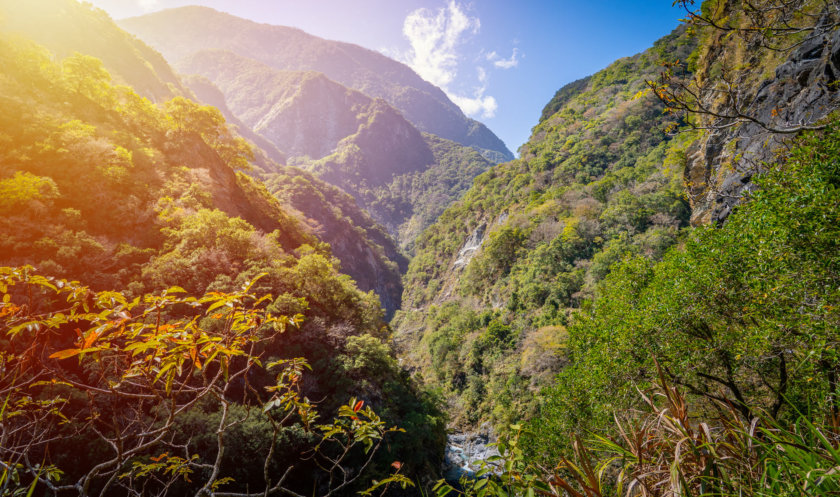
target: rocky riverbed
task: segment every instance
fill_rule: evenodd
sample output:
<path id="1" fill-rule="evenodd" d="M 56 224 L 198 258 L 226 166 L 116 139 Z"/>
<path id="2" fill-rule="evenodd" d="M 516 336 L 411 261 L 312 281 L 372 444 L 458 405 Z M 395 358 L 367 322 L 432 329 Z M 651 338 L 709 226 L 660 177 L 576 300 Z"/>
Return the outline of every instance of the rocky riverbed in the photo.
<path id="1" fill-rule="evenodd" d="M 489 425 L 484 424 L 475 432 L 449 434 L 445 455 L 444 466 L 444 476 L 447 481 L 456 482 L 463 476 L 471 477 L 481 468 L 482 462 L 486 462 L 489 457 L 500 455 L 495 446 L 496 438 Z M 486 463 L 493 466 L 497 463 Z"/>

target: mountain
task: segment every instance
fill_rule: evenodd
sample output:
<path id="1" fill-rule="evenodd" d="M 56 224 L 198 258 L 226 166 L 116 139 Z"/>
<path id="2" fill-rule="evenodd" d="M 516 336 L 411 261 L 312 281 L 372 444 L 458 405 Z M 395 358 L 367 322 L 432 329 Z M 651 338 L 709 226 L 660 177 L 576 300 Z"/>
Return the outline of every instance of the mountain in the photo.
<path id="1" fill-rule="evenodd" d="M 582 302 L 593 296 L 598 282 L 608 273 L 611 265 L 631 253 L 656 258 L 677 241 L 679 229 L 688 225 L 690 209 L 682 187 L 682 165 L 691 134 L 672 137 L 666 132 L 671 119 L 658 99 L 645 91 L 647 81 L 657 77 L 663 61 L 687 57 L 697 44 L 681 27 L 644 53 L 619 60 L 597 74 L 566 86 L 549 102 L 529 141 L 521 149 L 521 159 L 497 165 L 476 178 L 464 198 L 452 204 L 418 239 L 404 282 L 403 308 L 392 323 L 404 363 L 429 385 L 445 391 L 456 422 L 467 427 L 490 421 L 499 427 L 534 414 L 536 393 L 569 361 L 564 353 L 569 322 Z"/>
<path id="2" fill-rule="evenodd" d="M 282 167 L 279 173 L 267 175 L 264 179 L 267 188 L 281 203 L 287 211 L 291 213 L 317 237 L 330 245 L 334 254 L 339 254 L 341 271 L 354 279 L 361 288 L 373 290 L 379 297 L 389 319 L 400 306 L 402 290 L 401 274 L 406 270 L 408 261 L 400 252 L 391 236 L 364 211 L 349 194 L 338 188 L 328 184 L 309 173 L 294 167 Z"/>
<path id="3" fill-rule="evenodd" d="M 178 76 L 160 54 L 117 26 L 104 11 L 64 0 L 39 0 L 35 2 L 8 2 L 4 0 L 0 5 L 4 32 L 16 33 L 44 45 L 57 57 L 64 58 L 74 53 L 89 54 L 99 58 L 117 83 L 129 85 L 141 95 L 160 102 L 179 95 L 192 98 L 220 109 L 232 131 L 256 145 L 251 161 L 258 172 L 278 173 L 288 158 L 273 143 L 251 129 L 251 125 L 243 124 L 227 106 L 225 96 L 211 81 L 196 75 Z M 394 250 L 385 250 L 390 256 L 382 260 L 379 256 L 361 257 L 355 248 L 346 253 L 337 247 L 332 253 L 343 262 L 343 268 L 357 278 L 363 290 L 377 289 L 389 316 L 398 307 L 402 290 L 397 272 L 392 268 L 405 264 L 403 257 Z M 332 225 L 354 240 L 341 244 L 343 248 L 367 246 L 370 242 L 348 227 L 345 231 L 337 225 Z M 240 208 L 247 209 L 247 201 L 237 208 L 235 199 L 231 197 L 232 215 L 244 215 L 234 209 Z M 298 216 L 303 220 L 317 218 L 316 212 L 303 212 Z M 380 239 L 374 245 L 394 246 L 392 242 Z M 319 182 L 319 191 L 330 186 Z M 316 229 L 304 223 L 301 229 Z M 385 249 L 371 247 L 377 254 Z M 245 218 L 253 222 L 254 216 Z"/>
<path id="4" fill-rule="evenodd" d="M 62 0 L 42 0 L 22 2 L 11 0 L 1 0 L 0 7 L 4 15 L 0 20 L 0 26 L 5 31 L 19 33 L 46 47 L 58 57 L 63 58 L 77 52 L 99 58 L 118 83 L 129 85 L 141 95 L 158 102 L 180 95 L 186 97 L 188 93 L 161 54 L 118 27 L 105 12 L 86 4 L 81 8 Z"/>
<path id="5" fill-rule="evenodd" d="M 440 416 L 401 372 L 387 345 L 383 310 L 375 293 L 362 291 L 350 277 L 340 272 L 329 246 L 319 239 L 318 219 L 330 227 L 332 239 L 354 245 L 348 253 L 374 269 L 382 266 L 399 284 L 398 271 L 380 244 L 390 240 L 341 193 L 303 174 L 287 170 L 273 178 L 272 189 L 283 192 L 280 201 L 263 184 L 239 169 L 247 166 L 252 150 L 226 124 L 220 111 L 177 96 L 157 106 L 126 85 L 116 85 L 100 59 L 79 53 L 63 58 L 24 36 L 20 26 L 0 31 L 0 108 L 0 266 L 36 266 L 22 272 L 83 282 L 89 301 L 70 310 L 63 298 L 25 304 L 39 313 L 54 313 L 58 319 L 79 313 L 119 295 L 142 307 L 167 294 L 210 295 L 236 291 L 257 277 L 251 291 L 268 297 L 257 305 L 274 316 L 300 317 L 281 326 L 289 331 L 270 341 L 258 338 L 248 347 L 259 347 L 274 360 L 305 357 L 313 370 L 294 388 L 320 403 L 323 412 L 331 416 L 354 396 L 383 414 L 383 421 L 409 430 L 389 441 L 391 447 L 370 467 L 380 475 L 394 459 L 423 469 L 442 452 L 443 427 Z M 106 411 L 109 419 L 122 419 L 123 403 L 99 403 L 88 411 L 80 403 L 61 408 L 68 431 L 51 439 L 51 463 L 63 469 L 62 481 L 74 481 L 95 465 L 110 458 L 108 446 L 92 446 L 98 428 L 89 422 Z M 182 408 L 189 426 L 179 425 L 174 436 L 201 437 L 223 408 L 200 403 Z M 262 480 L 264 466 L 253 459 L 239 460 L 228 452 L 223 466 L 237 472 L 237 481 L 228 483 L 232 491 L 247 491 L 250 482 Z M 302 436 L 300 443 L 283 439 L 276 452 L 261 440 L 248 455 L 299 464 L 296 456 L 307 444 Z M 200 303 L 187 301 L 187 305 L 167 309 L 165 318 L 192 321 L 192 331 L 226 328 L 218 316 L 198 322 L 194 310 Z M 51 0 L 55 15 L 68 24 L 85 23 L 95 10 L 74 0 Z M 88 369 L 70 363 L 89 360 L 83 355 L 65 360 L 48 352 L 37 363 L 54 371 L 67 367 L 65 377 L 84 382 Z M 247 373 L 256 399 L 266 394 L 265 386 L 277 383 L 273 372 L 256 363 Z M 50 347 L 71 347 L 78 331 L 57 325 L 50 336 Z M 272 422 L 261 408 L 249 417 L 249 427 L 259 433 L 272 432 Z M 215 444 L 197 444 L 190 448 L 202 462 L 216 460 Z M 290 484 L 302 492 L 312 480 L 313 466 L 300 469 Z M 231 395 L 224 406 L 242 412 L 251 401 L 228 391 L 218 393 Z M 307 206 L 293 190 L 303 183 L 318 204 Z M 23 336 L 4 336 L 3 351 L 15 350 Z M 249 436 L 240 432 L 227 442 L 243 448 Z M 140 406 L 145 419 L 156 420 L 155 405 Z M 84 461 L 72 456 L 71 446 L 86 446 Z M 15 288 L 3 303 L 5 318 L 10 299 L 20 300 Z M 237 339 L 228 333 L 224 343 L 232 348 Z M 283 429 L 304 431 L 299 424 L 285 424 Z M 199 382 L 203 371 L 199 365 L 195 376 L 184 375 Z M 134 47 L 127 45 L 126 61 L 131 61 Z M 242 381 L 234 387 L 245 396 Z M 98 333 L 84 329 L 92 341 Z M 95 292 L 104 299 L 93 305 Z M 97 13 L 94 18 L 104 22 L 107 17 Z M 200 363 L 197 349 L 191 360 Z M 104 349 L 103 363 L 111 360 Z M 46 16 L 44 23 L 59 21 Z"/>
<path id="6" fill-rule="evenodd" d="M 251 127 L 241 122 L 228 108 L 223 93 L 211 82 L 200 75 L 186 75 L 183 80 L 202 102 L 219 108 L 230 124 L 244 137 L 260 147 L 255 150 L 254 164 L 263 172 L 260 177 L 267 185 L 272 194 L 279 199 L 285 210 L 291 213 L 306 229 L 331 246 L 332 253 L 340 260 L 342 272 L 351 276 L 363 290 L 374 290 L 379 297 L 389 319 L 399 307 L 402 293 L 401 274 L 407 266 L 407 261 L 397 248 L 393 238 L 363 211 L 351 197 L 339 189 L 296 168 L 279 165 L 273 161 L 286 163 L 286 156 L 264 137 L 252 131 Z"/>
<path id="7" fill-rule="evenodd" d="M 367 121 L 374 99 L 331 80 L 319 72 L 281 71 L 257 61 L 225 51 L 202 51 L 178 62 L 177 68 L 183 74 L 197 74 L 207 78 L 221 90 L 231 111 L 256 132 L 265 137 L 291 157 L 306 156 L 317 160 L 330 154 L 341 139 L 355 133 L 363 122 Z"/>
<path id="8" fill-rule="evenodd" d="M 421 132 L 396 109 L 382 99 L 370 97 L 330 79 L 318 72 L 283 71 L 228 51 L 210 50 L 196 53 L 180 61 L 177 68 L 184 73 L 196 73 L 199 80 L 206 78 L 224 94 L 222 109 L 228 108 L 248 126 L 289 155 L 289 161 L 350 193 L 363 208 L 395 238 L 402 249 L 410 249 L 415 237 L 438 216 L 445 206 L 460 197 L 476 175 L 488 169 L 492 164 L 471 148 Z"/>
<path id="9" fill-rule="evenodd" d="M 228 123 L 238 134 L 258 147 L 257 153 L 264 153 L 267 159 L 278 164 L 285 164 L 288 157 L 271 142 L 262 136 L 254 132 L 251 128 L 240 121 L 228 107 L 224 95 L 212 82 L 201 76 L 193 74 L 181 75 L 181 82 L 190 90 L 200 102 L 219 109 Z M 270 173 L 276 166 L 264 160 L 257 164 L 263 170 Z"/>
<path id="10" fill-rule="evenodd" d="M 354 134 L 342 140 L 333 154 L 302 166 L 353 195 L 364 208 L 396 238 L 401 247 L 411 254 L 416 237 L 439 216 L 447 206 L 461 197 L 476 176 L 490 168 L 492 164 L 473 149 L 429 134 L 420 134 L 389 106 L 382 103 L 375 108 L 369 120 Z"/>
<path id="11" fill-rule="evenodd" d="M 799 21 L 813 24 L 795 35 L 785 31 L 745 31 L 730 35 L 713 20 L 696 20 L 700 27 L 682 26 L 641 54 L 618 60 L 602 71 L 562 87 L 545 107 L 529 141 L 520 149 L 521 159 L 497 165 L 477 178 L 463 199 L 452 204 L 418 239 L 404 282 L 403 308 L 392 322 L 402 359 L 420 380 L 446 394 L 457 423 L 471 428 L 489 420 L 503 431 L 510 423 L 547 413 L 537 432 L 555 431 L 552 440 L 537 443 L 542 451 L 569 441 L 569 430 L 593 430 L 586 420 L 608 423 L 619 405 L 629 410 L 636 385 L 655 383 L 657 367 L 650 356 L 677 358 L 676 347 L 708 366 L 715 378 L 727 377 L 726 360 L 706 359 L 712 329 L 724 334 L 715 314 L 729 297 L 741 302 L 750 292 L 739 277 L 761 279 L 746 260 L 764 259 L 763 242 L 782 247 L 794 242 L 780 239 L 786 231 L 748 225 L 793 209 L 809 209 L 790 189 L 800 178 L 784 182 L 783 164 L 808 131 L 830 130 L 837 111 L 840 41 L 834 18 L 817 1 L 807 5 Z M 680 254 L 683 244 L 706 224 L 722 225 L 760 190 L 753 179 L 772 174 L 777 198 L 746 220 L 739 218 L 740 233 L 729 230 L 719 239 L 744 240 L 732 247 L 692 240 L 690 255 Z M 687 384 L 696 366 L 674 359 L 664 372 L 668 380 L 706 393 L 734 387 L 714 383 L 710 376 Z M 739 2 L 705 2 L 702 13 L 722 22 L 756 22 Z M 765 373 L 752 370 L 749 389 L 785 388 L 786 366 L 773 363 L 776 386 L 756 386 Z M 664 271 L 643 291 L 651 298 L 637 315 L 636 290 L 653 270 Z M 792 314 L 811 297 L 799 296 L 777 308 Z M 682 275 L 683 268 L 713 264 L 719 254 L 722 266 Z M 564 383 L 547 398 L 537 393 L 554 383 L 559 372 Z M 818 177 L 801 181 L 836 196 Z M 801 250 L 795 265 L 801 269 L 815 249 Z M 779 248 L 778 260 L 795 260 L 797 251 Z M 677 347 L 667 338 L 672 328 L 687 340 Z M 664 288 L 672 283 L 683 301 L 670 301 Z M 698 318 L 693 313 L 700 302 L 716 310 Z M 831 140 L 813 146 L 830 156 Z M 826 248 L 821 227 L 810 236 Z M 758 334 L 754 322 L 736 326 Z M 642 333 L 639 322 L 659 319 Z M 708 283 L 704 274 L 729 279 Z M 612 349 L 624 354 L 607 364 Z M 619 266 L 624 272 L 603 283 Z M 802 167 L 802 156 L 794 156 L 795 167 Z M 781 278 L 797 276 L 780 268 Z M 670 262 L 656 265 L 667 253 Z M 717 300 L 701 295 L 708 289 Z"/>
<path id="12" fill-rule="evenodd" d="M 746 468 L 755 460 L 775 455 L 782 444 L 808 444 L 795 427 L 803 423 L 816 427 L 808 433 L 837 432 L 829 418 L 838 410 L 835 377 L 839 366 L 831 346 L 840 335 L 840 271 L 840 201 L 840 91 L 840 16 L 834 6 L 819 2 L 776 3 L 772 16 L 751 1 L 704 2 L 689 25 L 698 46 L 687 59 L 674 57 L 650 85 L 668 105 L 679 129 L 691 132 L 678 162 L 691 208 L 691 226 L 682 231 L 680 243 L 665 251 L 661 259 L 631 254 L 613 266 L 588 303 L 571 319 L 565 344 L 568 360 L 542 398 L 528 430 L 539 435 L 522 442 L 536 459 L 553 462 L 577 434 L 599 433 L 599 439 L 647 439 L 645 463 L 623 466 L 624 482 L 651 481 L 666 493 L 702 492 L 711 484 L 720 495 L 758 494 L 751 489 L 755 481 L 771 482 L 772 494 L 784 494 L 798 486 L 799 476 L 773 474 L 776 467 L 785 466 L 799 474 L 810 465 L 793 462 L 803 454 L 785 454 L 767 467 L 742 478 L 705 478 L 698 475 L 728 471 L 736 465 Z M 773 443 L 759 448 L 750 445 L 705 462 L 694 475 L 671 449 L 685 442 L 709 455 L 724 447 L 731 439 L 756 440 L 752 434 L 773 432 Z M 679 429 L 650 429 L 660 420 L 678 418 Z M 703 425 L 704 435 L 684 437 L 683 427 Z M 646 476 L 662 471 L 680 478 L 669 482 Z M 807 449 L 810 458 L 819 450 Z"/>
<path id="13" fill-rule="evenodd" d="M 466 117 L 456 105 L 438 88 L 423 80 L 409 67 L 373 51 L 351 44 L 325 40 L 293 28 L 256 23 L 203 7 L 184 7 L 159 12 L 120 21 L 121 26 L 149 43 L 176 65 L 183 59 L 203 50 L 226 50 L 241 56 L 253 59 L 280 70 L 321 72 L 332 80 L 370 96 L 382 98 L 396 108 L 419 129 L 476 149 L 493 162 L 512 159 L 513 155 L 499 139 L 482 124 Z"/>

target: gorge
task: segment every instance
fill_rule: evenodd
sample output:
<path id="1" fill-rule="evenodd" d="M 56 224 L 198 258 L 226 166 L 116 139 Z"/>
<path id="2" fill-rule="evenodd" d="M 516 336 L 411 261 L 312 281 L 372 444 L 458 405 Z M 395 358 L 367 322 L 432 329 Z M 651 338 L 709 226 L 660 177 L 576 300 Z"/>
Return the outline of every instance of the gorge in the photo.
<path id="1" fill-rule="evenodd" d="M 560 82 L 516 157 L 488 127 L 467 116 L 445 90 L 425 80 L 412 67 L 372 50 L 200 6 L 182 6 L 115 21 L 105 10 L 74 0 L 0 1 L 0 324 L 0 495 L 418 495 L 521 496 L 690 495 L 834 495 L 836 482 L 840 305 L 840 5 L 824 0 L 678 1 L 684 19 L 647 49 L 571 83 Z"/>

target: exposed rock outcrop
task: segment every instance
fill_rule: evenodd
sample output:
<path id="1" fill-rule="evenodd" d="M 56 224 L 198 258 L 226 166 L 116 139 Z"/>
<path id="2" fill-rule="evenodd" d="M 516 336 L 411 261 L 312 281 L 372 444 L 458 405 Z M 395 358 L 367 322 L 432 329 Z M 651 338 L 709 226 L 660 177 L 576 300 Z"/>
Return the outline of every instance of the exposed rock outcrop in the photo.
<path id="1" fill-rule="evenodd" d="M 722 223 L 742 199 L 755 188 L 751 178 L 765 168 L 765 163 L 772 162 L 793 134 L 775 133 L 758 124 L 751 122 L 732 127 L 722 127 L 708 131 L 692 149 L 686 166 L 685 177 L 692 204 L 692 224 Z M 772 76 L 760 82 L 747 98 L 750 103 L 746 110 L 759 121 L 772 128 L 785 129 L 817 123 L 840 107 L 840 29 L 832 32 L 817 32 L 789 54 L 787 59 L 775 68 Z M 708 53 L 706 58 L 713 58 L 715 50 L 727 50 L 727 46 L 721 42 Z M 719 95 L 705 95 L 708 105 Z"/>

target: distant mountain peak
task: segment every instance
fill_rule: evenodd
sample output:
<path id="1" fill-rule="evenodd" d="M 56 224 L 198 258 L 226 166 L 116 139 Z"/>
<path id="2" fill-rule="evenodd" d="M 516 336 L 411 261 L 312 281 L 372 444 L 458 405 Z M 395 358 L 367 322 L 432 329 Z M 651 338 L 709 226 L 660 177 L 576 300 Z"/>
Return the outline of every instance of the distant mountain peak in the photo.
<path id="1" fill-rule="evenodd" d="M 205 50 L 222 49 L 255 60 L 279 70 L 306 71 L 317 71 L 334 81 L 370 96 L 384 99 L 420 130 L 472 147 L 496 162 L 513 159 L 513 155 L 501 140 L 484 125 L 467 117 L 446 95 L 441 89 L 424 80 L 409 67 L 378 52 L 349 43 L 327 40 L 307 33 L 297 28 L 262 24 L 207 7 L 188 6 L 169 9 L 120 21 L 121 26 L 152 45 L 174 63 Z"/>

